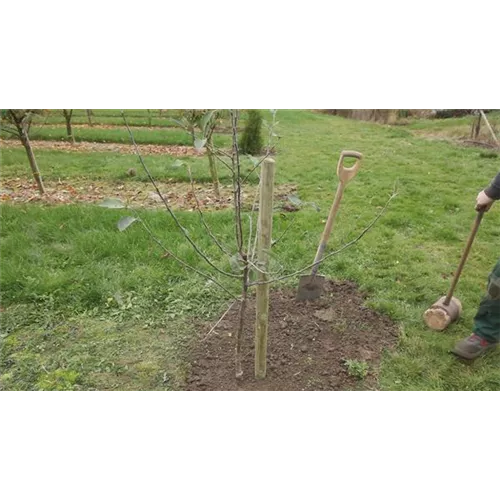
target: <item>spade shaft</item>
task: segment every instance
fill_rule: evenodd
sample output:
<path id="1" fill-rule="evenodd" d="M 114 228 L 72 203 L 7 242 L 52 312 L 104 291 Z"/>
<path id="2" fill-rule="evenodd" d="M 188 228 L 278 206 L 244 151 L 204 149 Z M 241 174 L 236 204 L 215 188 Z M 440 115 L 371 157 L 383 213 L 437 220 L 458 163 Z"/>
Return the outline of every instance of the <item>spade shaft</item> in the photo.
<path id="1" fill-rule="evenodd" d="M 322 259 L 340 206 L 346 184 L 355 177 L 361 165 L 361 161 L 363 157 L 361 153 L 354 151 L 342 151 L 339 160 L 337 167 L 337 174 L 339 182 L 334 200 L 330 210 L 328 218 L 313 262 L 313 266 L 310 275 L 305 275 L 300 278 L 297 296 L 298 300 L 313 300 L 319 297 L 323 291 L 324 277 L 317 274 Z M 344 167 L 344 158 L 354 158 L 357 160 L 353 166 L 349 168 Z"/>
<path id="2" fill-rule="evenodd" d="M 314 265 L 311 272 L 311 276 L 315 276 L 317 274 L 321 260 L 323 256 L 330 236 L 333 229 L 335 219 L 338 212 L 344 191 L 345 185 L 341 181 L 338 185 L 335 197 L 323 232 L 321 238 L 319 246 L 316 253 L 314 261 Z"/>

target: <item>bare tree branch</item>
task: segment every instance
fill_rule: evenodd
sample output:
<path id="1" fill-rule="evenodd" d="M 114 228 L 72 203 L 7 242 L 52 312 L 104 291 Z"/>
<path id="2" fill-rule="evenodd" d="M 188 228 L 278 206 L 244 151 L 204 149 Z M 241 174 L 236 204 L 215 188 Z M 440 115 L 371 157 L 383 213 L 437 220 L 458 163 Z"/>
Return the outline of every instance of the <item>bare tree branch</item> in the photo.
<path id="1" fill-rule="evenodd" d="M 273 146 L 272 143 L 272 138 L 274 134 L 274 128 L 276 125 L 276 114 L 277 110 L 272 110 L 272 124 L 268 127 L 269 133 L 267 149 L 267 154 L 270 154 L 271 151 Z"/>
<path id="2" fill-rule="evenodd" d="M 288 224 L 284 231 L 283 232 L 278 238 L 278 239 L 273 242 L 271 246 L 272 247 L 273 247 L 279 243 L 287 233 L 296 221 L 296 215 L 295 213 L 292 219 Z"/>
<path id="3" fill-rule="evenodd" d="M 200 219 L 209 235 L 223 253 L 224 253 L 230 257 L 233 255 L 226 250 L 211 231 L 206 222 L 197 197 L 195 190 L 194 182 L 190 166 L 187 164 L 187 168 L 190 179 L 193 196 L 195 200 Z"/>
<path id="4" fill-rule="evenodd" d="M 252 223 L 255 211 L 257 200 L 259 194 L 260 184 L 260 177 L 259 179 L 259 183 L 257 186 L 255 193 L 250 216 L 250 221 L 251 221 L 249 234 L 248 239 L 248 248 L 247 252 L 250 257 L 249 258 L 250 262 L 253 262 L 255 254 L 257 237 L 258 233 L 258 218 L 257 220 L 255 238 L 253 249 L 251 252 L 252 227 Z"/>
<path id="5" fill-rule="evenodd" d="M 241 215 L 241 178 L 239 154 L 237 139 L 237 132 L 238 114 L 237 110 L 231 110 L 230 113 L 232 129 L 233 144 L 232 147 L 232 155 L 233 183 L 234 197 L 235 219 L 236 239 L 239 253 L 243 256 L 243 235 Z"/>
<path id="6" fill-rule="evenodd" d="M 252 215 L 248 215 L 249 221 L 249 230 L 248 237 L 247 252 L 246 252 L 249 257 L 250 257 L 251 253 L 251 242 L 253 230 L 253 220 Z"/>
<path id="7" fill-rule="evenodd" d="M 213 146 L 206 145 L 207 149 L 210 147 L 212 152 L 217 159 L 234 175 L 234 171 L 230 164 L 229 164 L 224 160 L 222 158 L 220 153 L 222 150 Z"/>
<path id="8" fill-rule="evenodd" d="M 236 338 L 235 355 L 235 374 L 236 378 L 241 378 L 243 374 L 241 352 L 243 336 L 244 318 L 247 305 L 247 301 L 249 280 L 248 279 L 249 275 L 248 256 L 243 253 L 244 269 L 243 284 L 239 315 L 239 324 Z"/>
<path id="9" fill-rule="evenodd" d="M 265 271 L 264 271 L 255 264 L 254 262 L 248 261 L 249 266 L 253 268 L 257 271 L 261 273 L 265 273 Z M 271 274 L 268 270 L 267 273 L 267 274 Z M 274 274 L 276 273 L 271 273 Z"/>
<path id="10" fill-rule="evenodd" d="M 252 282 L 248 285 L 251 286 L 262 284 L 266 284 L 284 280 L 294 277 L 303 273 L 309 270 L 317 264 L 318 264 L 333 256 L 338 254 L 358 242 L 373 226 L 381 217 L 385 212 L 389 204 L 396 195 L 396 193 L 393 193 L 382 210 L 370 224 L 353 240 L 346 244 L 340 248 L 327 254 L 323 258 L 318 261 L 303 268 L 293 273 L 286 275 L 270 280 L 262 282 Z"/>
<path id="11" fill-rule="evenodd" d="M 261 159 L 250 171 L 245 177 L 242 181 L 242 184 L 244 184 L 256 169 L 261 165 L 263 161 L 271 155 L 271 152 L 268 150 L 266 154 Z"/>
<path id="12" fill-rule="evenodd" d="M 237 278 L 241 278 L 243 276 L 224 271 L 216 266 L 198 247 L 188 234 L 186 229 L 182 225 L 170 207 L 167 201 L 161 192 L 152 175 L 145 163 L 140 153 L 132 132 L 126 119 L 124 112 L 122 111 L 121 113 L 133 145 L 136 154 L 150 181 L 153 185 L 157 193 L 167 209 L 170 215 L 184 236 L 189 242 L 195 251 L 214 269 L 218 272 L 226 276 Z"/>
<path id="13" fill-rule="evenodd" d="M 227 158 L 231 159 L 231 154 L 222 148 L 218 148 L 217 146 L 213 146 L 213 151 L 222 156 L 226 156 Z"/>
<path id="14" fill-rule="evenodd" d="M 14 110 L 9 109 L 7 112 L 7 114 L 10 118 L 11 122 L 15 125 L 19 132 L 21 132 L 21 120 L 14 111 Z"/>
<path id="15" fill-rule="evenodd" d="M 19 137 L 19 132 L 15 129 L 10 127 L 3 124 L 2 123 L 1 128 L 2 130 L 12 135 Z"/>
<path id="16" fill-rule="evenodd" d="M 237 297 L 223 285 L 211 276 L 201 271 L 190 265 L 178 257 L 167 248 L 156 236 L 143 219 L 139 215 L 137 211 L 132 207 L 128 207 L 134 214 L 141 225 L 149 235 L 162 249 L 162 250 L 179 263 L 186 268 L 205 278 L 209 280 L 224 291 L 231 297 L 237 301 L 241 299 Z"/>
<path id="17" fill-rule="evenodd" d="M 202 341 L 206 340 L 217 327 L 221 322 L 224 318 L 229 312 L 237 301 L 233 301 L 228 308 L 222 315 L 219 319 L 206 335 L 203 337 Z"/>
<path id="18" fill-rule="evenodd" d="M 225 156 L 231 159 L 231 155 L 222 149 L 215 146 L 209 141 L 207 140 L 205 147 L 210 150 L 219 161 L 230 171 L 234 173 L 232 168 L 227 162 L 222 159 L 222 156 Z M 190 136 L 193 141 L 195 140 L 194 127 L 187 125 L 181 121 L 175 119 L 171 119 L 174 123 L 178 125 Z"/>
<path id="19" fill-rule="evenodd" d="M 31 110 L 27 110 L 27 112 L 23 117 L 21 123 L 24 131 L 27 133 L 29 129 L 31 123 L 32 117 L 32 112 Z"/>
<path id="20" fill-rule="evenodd" d="M 243 246 L 244 244 L 241 209 L 241 168 L 237 136 L 237 127 L 239 115 L 238 110 L 230 110 L 231 125 L 232 131 L 232 153 L 231 157 L 233 188 L 234 193 L 235 227 L 236 238 L 239 255 L 243 263 L 242 295 L 240 307 L 238 328 L 236 337 L 235 354 L 235 374 L 236 378 L 240 378 L 243 374 L 241 352 L 243 333 L 245 310 L 246 312 L 249 283 L 249 264 L 248 255 L 244 250 Z"/>

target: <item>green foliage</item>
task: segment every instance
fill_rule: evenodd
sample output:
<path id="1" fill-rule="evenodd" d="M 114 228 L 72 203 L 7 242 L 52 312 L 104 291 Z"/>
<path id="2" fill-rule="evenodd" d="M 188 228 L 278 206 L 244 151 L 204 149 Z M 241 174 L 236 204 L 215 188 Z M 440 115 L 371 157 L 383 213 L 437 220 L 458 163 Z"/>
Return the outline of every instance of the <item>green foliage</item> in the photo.
<path id="1" fill-rule="evenodd" d="M 363 380 L 368 375 L 369 365 L 365 361 L 361 361 L 348 359 L 344 363 L 347 368 L 349 375 L 359 379 L 359 380 Z"/>
<path id="2" fill-rule="evenodd" d="M 260 111 L 251 109 L 253 110 L 248 110 L 248 116 L 245 127 L 240 140 L 239 147 L 241 154 L 258 155 L 262 151 L 263 143 L 261 134 L 262 124 L 262 115 Z"/>
<path id="3" fill-rule="evenodd" d="M 127 216 L 123 217 L 118 221 L 117 226 L 119 230 L 121 232 L 125 230 L 131 225 L 135 222 L 139 220 L 139 219 L 130 216 Z"/>

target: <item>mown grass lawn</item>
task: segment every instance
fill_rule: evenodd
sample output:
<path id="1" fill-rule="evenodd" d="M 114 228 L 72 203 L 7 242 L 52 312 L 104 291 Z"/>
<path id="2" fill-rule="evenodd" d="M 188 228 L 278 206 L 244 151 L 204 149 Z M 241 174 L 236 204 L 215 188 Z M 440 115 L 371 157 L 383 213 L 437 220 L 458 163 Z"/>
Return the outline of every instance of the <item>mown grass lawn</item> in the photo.
<path id="1" fill-rule="evenodd" d="M 138 144 L 146 144 L 151 143 L 165 145 L 181 145 L 192 146 L 192 140 L 190 135 L 180 128 L 159 128 L 155 129 L 139 128 L 134 129 L 134 138 Z M 121 143 L 130 144 L 130 137 L 125 127 L 108 128 L 104 129 L 87 127 L 83 128 L 75 128 L 73 130 L 74 137 L 77 142 Z M 38 127 L 34 126 L 30 132 L 31 140 L 67 141 L 68 139 L 66 128 L 63 126 L 42 126 Z M 225 135 L 214 134 L 214 144 L 219 147 L 224 147 L 230 145 L 230 137 Z M 5 138 L 10 138 L 5 132 L 1 135 Z"/>
<path id="2" fill-rule="evenodd" d="M 488 212 L 456 293 L 465 305 L 463 319 L 441 334 L 425 329 L 421 313 L 447 290 L 473 219 L 475 195 L 500 171 L 500 159 L 484 157 L 479 148 L 467 148 L 414 135 L 411 127 L 393 127 L 347 120 L 306 111 L 279 111 L 279 143 L 277 157 L 277 183 L 297 183 L 301 200 L 317 202 L 321 212 L 303 208 L 295 217 L 295 223 L 272 254 L 274 270 L 286 273 L 311 263 L 336 187 L 335 168 L 341 149 L 357 149 L 366 157 L 359 175 L 348 187 L 330 245 L 332 249 L 354 238 L 377 214 L 395 188 L 398 194 L 381 220 L 357 245 L 322 265 L 323 272 L 337 279 L 353 279 L 369 294 L 368 305 L 389 315 L 402 326 L 397 351 L 385 354 L 379 378 L 381 390 L 498 390 L 500 386 L 500 352 L 495 352 L 469 366 L 458 361 L 447 352 L 456 340 L 469 333 L 473 316 L 484 289 L 486 277 L 498 256 L 500 229 L 500 206 Z M 2 334 L 1 389 L 177 389 L 186 371 L 186 352 L 198 327 L 194 320 L 216 320 L 230 298 L 206 280 L 183 270 L 150 241 L 139 224 L 120 234 L 115 221 L 129 212 L 82 205 L 56 207 L 2 205 L 1 272 Z M 135 157 L 108 153 L 72 153 L 36 151 L 41 170 L 47 177 L 59 175 L 117 180 L 132 166 L 138 167 Z M 161 210 L 140 213 L 170 249 L 201 269 L 210 272 Z M 230 262 L 201 230 L 196 213 L 180 213 L 181 218 L 192 236 L 222 268 L 230 271 Z M 2 152 L 2 176 L 29 176 L 21 149 L 13 148 Z M 207 213 L 207 221 L 228 246 L 233 241 L 232 212 Z M 162 175 L 171 158 L 147 157 L 156 175 Z M 275 213 L 275 238 L 285 228 L 294 214 Z M 204 159 L 192 159 L 196 175 L 207 182 Z M 143 130 L 143 142 L 159 141 L 156 131 Z M 220 281 L 237 295 L 238 284 L 223 276 Z M 280 286 L 297 286 L 296 278 Z M 166 174 L 184 180 L 185 173 Z"/>
<path id="3" fill-rule="evenodd" d="M 130 127 L 139 127 L 168 128 L 179 127 L 178 123 L 183 114 L 183 110 L 164 110 L 160 116 L 159 110 L 152 110 L 149 117 L 146 110 L 124 110 Z M 92 110 L 92 125 L 90 125 L 85 110 L 73 110 L 71 123 L 77 127 L 81 126 L 98 129 L 100 127 L 113 127 L 111 126 L 123 127 L 124 124 L 122 116 L 115 110 Z M 33 120 L 33 127 L 36 129 L 43 127 L 65 127 L 65 119 L 61 110 L 50 110 L 50 112 L 35 116 Z M 230 133 L 230 125 L 227 118 L 221 120 L 217 127 L 218 132 Z M 245 118 L 245 110 L 241 114 L 242 118 Z"/>
<path id="4" fill-rule="evenodd" d="M 111 153 L 90 152 L 86 153 L 51 150 L 41 150 L 36 152 L 36 157 L 45 180 L 69 180 L 76 179 L 96 181 L 121 182 L 129 177 L 128 170 L 133 168 L 137 171 L 134 180 L 147 182 L 147 175 L 138 163 L 137 156 Z M 181 168 L 173 166 L 178 158 L 168 155 L 146 155 L 148 168 L 157 180 L 171 180 L 175 182 L 189 182 L 189 176 L 186 168 Z M 16 147 L 9 147 L 2 150 L 2 174 L 4 178 L 26 176 L 26 154 L 24 150 Z M 209 183 L 211 179 L 208 166 L 208 161 L 207 157 L 190 156 L 182 158 L 182 161 L 189 165 L 193 174 L 197 181 Z M 229 171 L 223 167 L 219 172 L 219 178 L 221 182 L 230 182 Z M 242 163 L 247 172 L 251 170 L 252 163 L 247 160 Z M 252 176 L 252 181 L 256 180 Z"/>
<path id="5" fill-rule="evenodd" d="M 140 126 L 145 127 L 149 126 L 158 127 L 171 127 L 176 125 L 174 120 L 178 120 L 182 115 L 182 110 L 161 110 L 150 110 L 149 114 L 147 110 L 123 110 L 126 114 L 128 121 L 131 126 Z M 123 120 L 117 110 L 110 110 L 98 109 L 92 111 L 91 119 L 93 125 L 112 125 L 123 126 Z M 34 118 L 34 126 L 45 125 L 53 125 L 57 124 L 62 126 L 66 123 L 62 110 L 49 110 L 49 112 Z M 71 122 L 76 125 L 88 125 L 89 123 L 86 110 L 81 110 L 75 109 L 73 112 Z"/>

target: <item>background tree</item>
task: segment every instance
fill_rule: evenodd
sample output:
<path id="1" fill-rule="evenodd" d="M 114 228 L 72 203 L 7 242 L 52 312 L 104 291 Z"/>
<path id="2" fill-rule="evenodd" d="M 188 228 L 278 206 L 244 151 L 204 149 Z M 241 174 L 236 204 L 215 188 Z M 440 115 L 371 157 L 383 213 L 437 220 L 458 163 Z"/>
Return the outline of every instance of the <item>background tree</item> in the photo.
<path id="1" fill-rule="evenodd" d="M 87 108 L 86 112 L 88 120 L 89 126 L 92 127 L 93 127 L 92 116 L 92 110 L 88 109 Z"/>
<path id="2" fill-rule="evenodd" d="M 73 112 L 72 108 L 71 110 L 62 109 L 66 124 L 67 136 L 74 145 L 75 141 L 72 129 L 71 122 Z"/>
<path id="3" fill-rule="evenodd" d="M 213 110 L 205 114 L 199 121 L 199 126 L 206 141 L 208 159 L 209 161 L 209 168 L 215 195 L 220 199 L 220 190 L 216 160 L 214 152 L 213 136 L 216 127 L 221 118 L 224 116 L 224 110 Z"/>
<path id="4" fill-rule="evenodd" d="M 218 199 L 220 196 L 220 190 L 215 153 L 215 148 L 213 142 L 213 134 L 218 123 L 228 111 L 222 110 L 192 109 L 184 110 L 182 118 L 174 121 L 189 133 L 196 149 L 201 150 L 205 145 L 209 162 L 209 168 L 215 195 Z M 198 129 L 201 133 L 201 138 L 195 137 Z"/>
<path id="5" fill-rule="evenodd" d="M 262 124 L 262 116 L 260 110 L 248 110 L 248 118 L 240 142 L 239 147 L 241 154 L 258 155 L 262 151 L 263 143 L 261 134 Z"/>
<path id="6" fill-rule="evenodd" d="M 20 140 L 26 151 L 31 169 L 39 190 L 40 194 L 44 194 L 45 190 L 40 172 L 29 138 L 29 132 L 33 116 L 36 114 L 42 114 L 42 110 L 18 109 L 11 109 L 7 110 L 2 110 L 2 129 L 7 132 L 18 137 Z M 9 124 L 8 126 L 5 122 Z"/>

